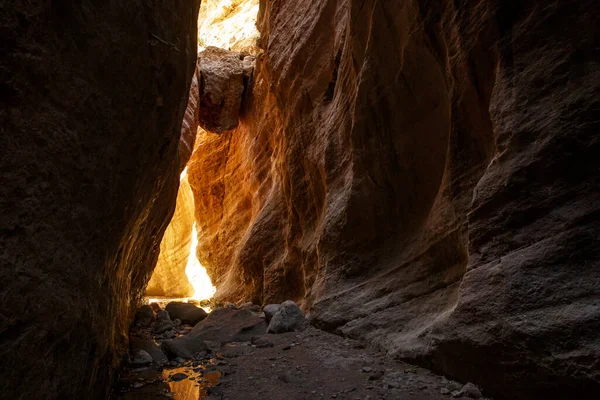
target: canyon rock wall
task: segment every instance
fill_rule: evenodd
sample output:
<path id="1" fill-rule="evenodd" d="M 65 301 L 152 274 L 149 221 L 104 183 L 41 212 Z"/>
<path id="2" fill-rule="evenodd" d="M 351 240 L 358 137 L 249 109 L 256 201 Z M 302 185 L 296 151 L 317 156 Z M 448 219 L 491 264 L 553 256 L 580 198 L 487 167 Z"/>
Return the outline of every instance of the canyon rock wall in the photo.
<path id="1" fill-rule="evenodd" d="M 193 77 L 189 93 L 188 102 L 182 123 L 179 152 L 180 168 L 180 173 L 184 170 L 193 152 L 195 146 L 195 142 L 199 125 L 198 119 L 199 111 L 199 92 L 198 71 L 196 67 Z"/>
<path id="2" fill-rule="evenodd" d="M 2 89 L 0 118 L 0 280 L 2 288 L 0 306 L 0 392 L 5 399 L 105 398 L 112 382 L 112 372 L 124 354 L 132 307 L 140 300 L 157 258 L 160 240 L 174 209 L 178 183 L 180 129 L 196 58 L 196 32 L 199 1 L 143 1 L 111 2 L 99 1 L 60 2 L 48 1 L 16 2 L 0 7 L 0 85 Z"/>
<path id="3" fill-rule="evenodd" d="M 417 361 L 456 378 L 477 382 L 496 398 L 561 398 L 572 392 L 585 399 L 600 392 L 598 335 L 600 274 L 598 247 L 598 150 L 598 18 L 593 2 L 529 1 L 517 5 L 483 0 L 466 3 L 427 0 L 404 2 L 330 0 L 285 2 L 262 0 L 259 21 L 261 53 L 243 106 L 239 127 L 220 136 L 203 132 L 190 162 L 190 183 L 194 191 L 199 237 L 198 257 L 218 287 L 217 297 L 233 301 L 278 302 L 289 298 L 302 302 L 317 326 L 368 340 L 394 356 Z"/>

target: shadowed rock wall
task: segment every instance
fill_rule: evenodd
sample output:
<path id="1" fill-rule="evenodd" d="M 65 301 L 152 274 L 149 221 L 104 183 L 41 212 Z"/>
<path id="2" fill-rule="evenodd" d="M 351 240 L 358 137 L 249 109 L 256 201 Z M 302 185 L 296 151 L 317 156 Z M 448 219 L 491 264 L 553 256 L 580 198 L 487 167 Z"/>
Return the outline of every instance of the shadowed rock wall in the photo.
<path id="1" fill-rule="evenodd" d="M 572 392 L 585 399 L 600 392 L 598 335 L 600 274 L 598 247 L 598 160 L 593 156 L 598 150 L 598 15 L 593 2 L 529 1 L 516 5 L 498 1 L 449 2 L 424 0 L 403 2 L 332 0 L 286 2 L 262 0 L 259 20 L 262 47 L 237 130 L 218 136 L 203 132 L 190 164 L 190 183 L 194 191 L 199 232 L 198 256 L 218 288 L 217 296 L 229 300 L 273 302 L 291 298 L 303 302 L 316 326 L 367 339 L 393 355 L 421 362 L 459 379 L 476 381 L 497 398 L 561 398 Z"/>
<path id="2" fill-rule="evenodd" d="M 160 239 L 174 209 L 179 175 L 178 142 L 196 57 L 196 29 L 199 1 L 83 1 L 74 2 L 56 1 L 13 2 L 0 6 L 0 87 L 0 276 L 1 288 L 0 313 L 0 390 L 2 397 L 14 399 L 55 398 L 105 398 L 110 387 L 112 371 L 124 353 L 132 306 L 140 300 L 157 258 Z"/>

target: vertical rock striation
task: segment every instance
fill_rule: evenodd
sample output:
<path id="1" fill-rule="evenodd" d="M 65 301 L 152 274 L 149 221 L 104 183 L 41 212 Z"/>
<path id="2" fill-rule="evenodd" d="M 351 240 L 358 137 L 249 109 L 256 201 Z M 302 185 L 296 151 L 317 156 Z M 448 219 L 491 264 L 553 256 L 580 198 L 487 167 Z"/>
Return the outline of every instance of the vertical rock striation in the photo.
<path id="1" fill-rule="evenodd" d="M 132 307 L 140 300 L 157 258 L 160 239 L 174 208 L 178 182 L 178 148 L 180 129 L 196 58 L 196 29 L 199 1 L 56 2 L 55 1 L 16 2 L 0 7 L 0 58 L 0 122 L 0 281 L 3 285 L 0 306 L 0 391 L 3 397 L 15 399 L 48 398 L 105 398 L 111 383 L 111 375 L 125 349 Z"/>
<path id="2" fill-rule="evenodd" d="M 425 0 L 405 2 L 330 0 L 285 2 L 262 0 L 259 18 L 261 52 L 242 109 L 239 127 L 220 136 L 202 132 L 190 165 L 190 183 L 194 192 L 199 233 L 198 256 L 218 287 L 218 298 L 277 303 L 289 298 L 303 302 L 316 326 L 367 339 L 396 356 L 419 361 L 456 378 L 476 381 L 497 398 L 558 398 L 572 392 L 585 399 L 600 392 L 598 326 L 599 316 L 598 191 L 598 93 L 598 15 L 592 2 L 530 1 L 517 5 L 491 1 L 458 2 Z"/>
<path id="3" fill-rule="evenodd" d="M 479 382 L 498 398 L 529 399 L 595 398 L 600 396 L 600 198 L 600 50 L 597 32 L 600 21 L 600 14 L 594 2 L 573 3 L 565 1 L 539 2 L 516 5 L 500 5 L 496 12 L 501 36 L 501 56 L 490 110 L 497 140 L 498 151 L 476 187 L 469 217 L 469 265 L 460 286 L 458 301 L 448 318 L 440 322 L 426 339 L 434 343 L 432 353 L 434 365 L 459 377 Z"/>

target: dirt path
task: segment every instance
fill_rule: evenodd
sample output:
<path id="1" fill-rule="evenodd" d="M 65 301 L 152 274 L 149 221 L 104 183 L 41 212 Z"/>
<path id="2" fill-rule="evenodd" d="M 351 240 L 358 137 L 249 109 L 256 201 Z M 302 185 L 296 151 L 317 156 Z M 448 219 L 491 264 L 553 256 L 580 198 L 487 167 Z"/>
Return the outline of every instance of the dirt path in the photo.
<path id="1" fill-rule="evenodd" d="M 113 399 L 160 399 L 171 398 L 179 400 L 218 399 L 240 400 L 265 399 L 280 400 L 329 399 L 389 399 L 428 400 L 460 397 L 456 391 L 461 389 L 462 385 L 418 367 L 391 360 L 375 350 L 361 343 L 321 331 L 309 326 L 304 331 L 254 336 L 250 341 L 229 343 L 222 346 L 216 343 L 208 348 L 205 354 L 190 360 L 177 359 L 166 362 L 163 368 L 154 364 L 137 368 L 133 366 L 126 368 L 114 393 Z M 186 327 L 180 331 L 186 333 L 190 329 Z"/>

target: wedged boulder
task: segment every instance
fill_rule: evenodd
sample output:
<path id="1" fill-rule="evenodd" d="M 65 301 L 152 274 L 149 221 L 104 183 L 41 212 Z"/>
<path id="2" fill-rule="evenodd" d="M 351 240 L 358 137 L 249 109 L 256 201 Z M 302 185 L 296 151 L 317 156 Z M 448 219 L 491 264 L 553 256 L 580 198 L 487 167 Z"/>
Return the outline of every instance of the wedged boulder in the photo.
<path id="1" fill-rule="evenodd" d="M 200 126 L 209 132 L 218 133 L 234 129 L 238 126 L 244 88 L 244 73 L 248 68 L 240 58 L 240 53 L 229 51 L 215 47 L 209 47 L 199 54 L 198 65 L 199 89 L 199 101 L 198 116 Z"/>
<path id="2" fill-rule="evenodd" d="M 130 338 L 130 352 L 135 355 L 141 351 L 148 353 L 152 358 L 153 362 L 160 365 L 169 361 L 167 357 L 160 348 L 153 340 L 148 339 Z"/>
<path id="3" fill-rule="evenodd" d="M 170 302 L 165 308 L 167 312 L 168 312 L 172 319 L 179 319 L 182 323 L 190 325 L 195 325 L 199 322 L 206 318 L 208 314 L 201 308 L 189 303 L 177 302 Z"/>
<path id="4" fill-rule="evenodd" d="M 269 324 L 267 331 L 269 333 L 281 333 L 299 330 L 303 329 L 305 326 L 305 320 L 303 311 L 292 301 L 288 300 L 281 304 L 280 308 L 273 316 Z"/>

